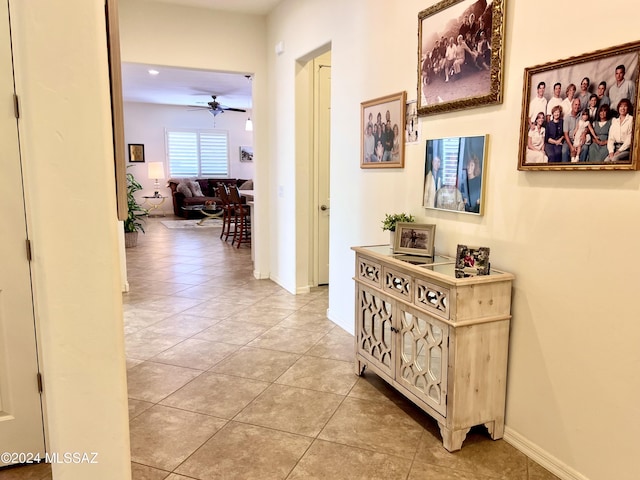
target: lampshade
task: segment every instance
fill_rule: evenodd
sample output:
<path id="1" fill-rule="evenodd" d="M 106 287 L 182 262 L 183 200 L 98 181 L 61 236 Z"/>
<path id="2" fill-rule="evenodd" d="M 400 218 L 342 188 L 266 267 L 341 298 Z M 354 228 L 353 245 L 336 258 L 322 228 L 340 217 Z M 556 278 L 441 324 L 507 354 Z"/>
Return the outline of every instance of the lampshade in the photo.
<path id="1" fill-rule="evenodd" d="M 148 162 L 148 178 L 157 180 L 158 179 L 164 179 L 165 177 L 164 170 L 164 166 L 163 162 Z"/>
<path id="2" fill-rule="evenodd" d="M 253 126 L 252 122 L 250 118 L 248 118 L 245 125 L 245 130 L 248 131 L 253 131 Z"/>

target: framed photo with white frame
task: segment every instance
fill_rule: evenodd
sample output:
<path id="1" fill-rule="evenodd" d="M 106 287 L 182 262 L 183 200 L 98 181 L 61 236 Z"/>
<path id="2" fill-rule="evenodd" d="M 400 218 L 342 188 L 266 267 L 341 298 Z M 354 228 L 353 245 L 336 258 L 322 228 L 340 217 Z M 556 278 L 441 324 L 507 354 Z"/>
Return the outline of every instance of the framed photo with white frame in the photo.
<path id="1" fill-rule="evenodd" d="M 487 162 L 487 153 L 488 135 L 453 137 L 427 140 L 425 156 L 425 172 L 423 206 L 429 209 L 445 210 L 478 215 L 483 215 L 484 211 Z"/>
<path id="2" fill-rule="evenodd" d="M 240 146 L 239 149 L 239 160 L 242 162 L 252 162 L 253 160 L 253 147 L 251 146 Z"/>
<path id="3" fill-rule="evenodd" d="M 433 257 L 434 253 L 434 245 L 436 224 L 419 224 L 411 222 L 398 222 L 396 226 L 393 249 L 394 253 L 404 253 L 421 256 Z"/>

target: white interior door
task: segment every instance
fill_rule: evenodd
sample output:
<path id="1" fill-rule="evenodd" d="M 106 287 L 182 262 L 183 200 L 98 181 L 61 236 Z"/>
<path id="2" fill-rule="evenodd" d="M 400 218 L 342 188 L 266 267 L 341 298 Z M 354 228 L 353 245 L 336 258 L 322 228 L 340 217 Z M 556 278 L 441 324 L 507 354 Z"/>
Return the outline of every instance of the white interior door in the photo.
<path id="1" fill-rule="evenodd" d="M 317 285 L 327 285 L 329 281 L 329 270 L 330 196 L 330 145 L 331 81 L 331 51 L 317 57 L 314 61 L 314 143 L 316 206 L 318 210 L 315 232 Z"/>
<path id="2" fill-rule="evenodd" d="M 18 145 L 17 121 L 14 114 L 13 99 L 14 92 L 8 9 L 6 1 L 0 9 L 0 203 L 2 207 L 3 226 L 0 231 L 0 452 L 44 453 L 45 446 L 41 402 L 37 379 L 38 369 L 30 271 L 26 247 L 27 234 L 20 155 Z M 28 458 L 1 456 L 0 466 L 28 461 Z"/>

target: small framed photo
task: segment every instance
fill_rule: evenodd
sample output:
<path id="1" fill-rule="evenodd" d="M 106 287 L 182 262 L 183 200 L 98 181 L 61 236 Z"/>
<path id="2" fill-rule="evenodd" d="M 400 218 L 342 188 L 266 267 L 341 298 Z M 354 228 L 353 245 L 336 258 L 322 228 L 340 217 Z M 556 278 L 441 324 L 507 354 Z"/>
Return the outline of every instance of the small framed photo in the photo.
<path id="1" fill-rule="evenodd" d="M 240 146 L 239 149 L 239 160 L 242 162 L 253 162 L 253 147 L 251 146 Z"/>
<path id="2" fill-rule="evenodd" d="M 406 114 L 406 92 L 399 93 L 390 95 L 361 103 L 361 155 L 360 164 L 361 168 L 404 168 L 405 127 L 404 123 Z"/>
<path id="3" fill-rule="evenodd" d="M 144 144 L 128 144 L 129 154 L 129 162 L 134 163 L 145 163 L 144 148 Z"/>
<path id="4" fill-rule="evenodd" d="M 412 144 L 419 143 L 420 139 L 420 134 L 418 117 L 417 112 L 417 103 L 415 99 L 411 101 L 407 102 L 406 106 L 405 129 L 406 127 L 405 138 L 405 143 Z"/>
<path id="5" fill-rule="evenodd" d="M 417 67 L 418 87 L 418 115 L 422 116 L 494 104 L 502 104 L 505 18 L 505 8 L 506 0 L 444 0 L 418 13 L 418 63 Z"/>
<path id="6" fill-rule="evenodd" d="M 490 249 L 489 247 L 477 247 L 458 244 L 457 249 L 455 273 L 456 278 L 463 278 L 473 276 L 489 275 L 490 271 L 490 265 L 489 261 Z"/>
<path id="7" fill-rule="evenodd" d="M 639 168 L 638 155 L 639 126 L 638 121 L 638 84 L 640 73 L 640 42 L 634 42 L 532 67 L 525 69 L 525 85 L 522 104 L 518 170 L 635 170 Z"/>
<path id="8" fill-rule="evenodd" d="M 434 253 L 434 245 L 436 224 L 421 224 L 406 222 L 401 222 L 396 224 L 393 249 L 394 253 L 405 253 L 422 256 L 433 257 Z"/>
<path id="9" fill-rule="evenodd" d="M 480 215 L 484 214 L 486 171 L 487 167 L 486 156 L 488 134 L 483 136 L 453 137 L 427 140 L 425 158 L 425 174 L 423 204 L 424 208 L 444 210 Z"/>

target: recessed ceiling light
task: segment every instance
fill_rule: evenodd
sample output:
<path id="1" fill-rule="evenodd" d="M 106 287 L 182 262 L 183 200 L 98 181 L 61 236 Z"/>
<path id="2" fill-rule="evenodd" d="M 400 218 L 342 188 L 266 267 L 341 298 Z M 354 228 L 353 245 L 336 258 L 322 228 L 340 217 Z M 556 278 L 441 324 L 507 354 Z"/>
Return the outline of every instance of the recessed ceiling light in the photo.
<path id="1" fill-rule="evenodd" d="M 152 69 L 148 70 L 148 72 L 150 75 L 158 75 L 160 72 L 157 70 Z"/>

